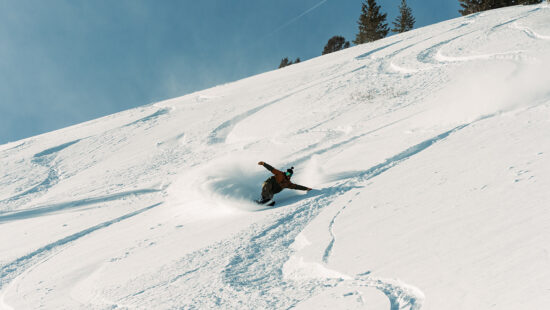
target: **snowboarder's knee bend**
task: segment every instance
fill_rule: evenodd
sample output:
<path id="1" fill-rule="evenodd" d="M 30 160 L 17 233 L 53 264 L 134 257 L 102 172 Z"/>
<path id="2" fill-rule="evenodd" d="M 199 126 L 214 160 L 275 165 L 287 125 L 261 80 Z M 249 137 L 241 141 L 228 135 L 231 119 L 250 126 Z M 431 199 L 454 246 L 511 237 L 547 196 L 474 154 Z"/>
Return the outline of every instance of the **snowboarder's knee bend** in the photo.
<path id="1" fill-rule="evenodd" d="M 270 182 L 264 182 L 262 189 L 262 195 L 261 193 L 262 199 L 263 201 L 267 201 L 273 198 L 274 194 L 272 188 L 272 186 Z"/>

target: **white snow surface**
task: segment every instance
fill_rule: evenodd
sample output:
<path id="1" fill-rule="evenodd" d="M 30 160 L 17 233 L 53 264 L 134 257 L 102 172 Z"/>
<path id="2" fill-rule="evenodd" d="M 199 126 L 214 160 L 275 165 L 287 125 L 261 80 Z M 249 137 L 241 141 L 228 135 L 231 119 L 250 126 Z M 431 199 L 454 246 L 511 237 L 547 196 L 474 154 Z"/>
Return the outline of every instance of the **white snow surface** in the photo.
<path id="1" fill-rule="evenodd" d="M 550 6 L 543 4 L 505 8 L 454 19 L 178 98 L 148 105 L 49 133 L 0 146 L 0 309 L 394 309 L 548 309 L 550 298 Z M 277 206 L 265 209 L 251 202 L 260 195 L 261 183 L 271 174 L 256 163 L 262 160 L 282 170 L 295 165 L 294 182 L 314 188 L 310 193 L 286 190 L 276 196 Z"/>

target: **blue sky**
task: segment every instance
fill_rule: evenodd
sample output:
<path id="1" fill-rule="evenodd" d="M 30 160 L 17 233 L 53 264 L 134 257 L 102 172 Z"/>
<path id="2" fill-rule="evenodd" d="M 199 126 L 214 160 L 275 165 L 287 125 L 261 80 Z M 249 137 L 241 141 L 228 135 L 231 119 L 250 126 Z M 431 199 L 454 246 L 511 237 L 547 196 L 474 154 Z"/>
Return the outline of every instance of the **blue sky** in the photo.
<path id="1" fill-rule="evenodd" d="M 146 0 L 0 0 L 0 144 L 50 131 L 153 102 L 178 96 L 274 69 L 285 56 L 306 60 L 320 55 L 328 39 L 334 35 L 341 35 L 352 41 L 357 31 L 357 22 L 361 7 L 362 0 L 166 0 L 160 1 Z M 415 28 L 458 17 L 459 0 L 407 0 L 416 19 Z M 390 23 L 397 16 L 400 0 L 378 0 Z"/>

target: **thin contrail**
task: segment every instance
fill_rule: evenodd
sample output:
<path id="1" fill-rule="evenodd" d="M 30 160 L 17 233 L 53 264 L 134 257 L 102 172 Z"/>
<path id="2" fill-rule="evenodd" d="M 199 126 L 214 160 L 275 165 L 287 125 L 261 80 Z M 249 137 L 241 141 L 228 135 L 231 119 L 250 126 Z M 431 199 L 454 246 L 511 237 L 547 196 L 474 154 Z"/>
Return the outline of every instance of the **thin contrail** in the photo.
<path id="1" fill-rule="evenodd" d="M 295 22 L 299 19 L 312 11 L 323 4 L 329 0 L 323 0 L 318 3 L 292 19 L 288 21 L 274 30 L 265 37 L 268 37 L 272 35 L 286 27 Z"/>

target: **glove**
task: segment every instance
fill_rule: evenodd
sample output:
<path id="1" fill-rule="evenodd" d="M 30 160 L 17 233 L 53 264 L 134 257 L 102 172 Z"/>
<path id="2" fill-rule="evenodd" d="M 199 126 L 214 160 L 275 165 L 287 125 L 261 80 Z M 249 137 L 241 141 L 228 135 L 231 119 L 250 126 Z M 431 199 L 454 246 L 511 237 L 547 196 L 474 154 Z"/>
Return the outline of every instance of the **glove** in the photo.
<path id="1" fill-rule="evenodd" d="M 259 164 L 257 165 L 262 165 L 263 167 L 264 163 L 265 162 L 261 161 L 257 163 Z"/>

